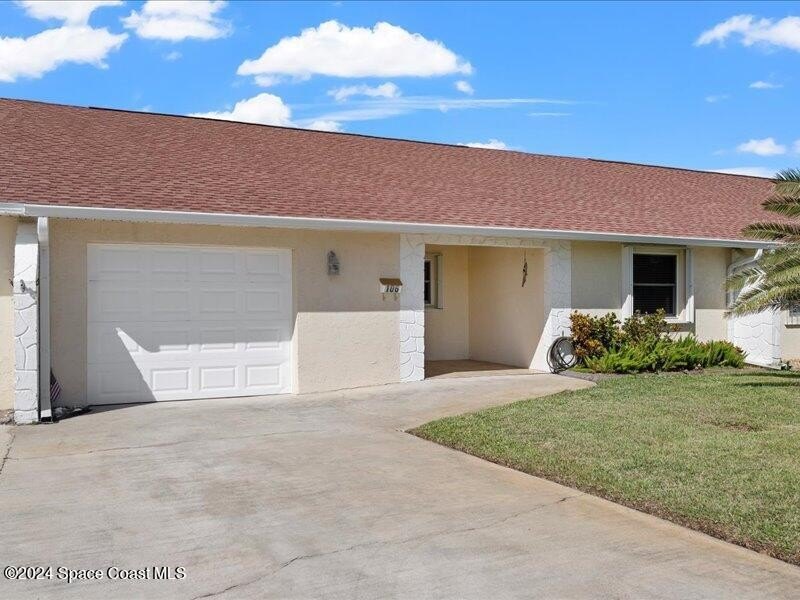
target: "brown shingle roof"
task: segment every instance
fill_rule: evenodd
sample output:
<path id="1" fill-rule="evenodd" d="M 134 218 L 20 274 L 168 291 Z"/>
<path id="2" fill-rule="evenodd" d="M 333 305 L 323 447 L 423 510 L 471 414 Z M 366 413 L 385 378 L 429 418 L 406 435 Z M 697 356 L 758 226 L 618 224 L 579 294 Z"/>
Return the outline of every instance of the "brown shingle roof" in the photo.
<path id="1" fill-rule="evenodd" d="M 661 236 L 739 239 L 742 227 L 765 216 L 760 204 L 770 192 L 771 180 L 615 162 L 520 153 L 200 119 L 0 99 L 0 202 L 345 219 L 604 232 Z"/>

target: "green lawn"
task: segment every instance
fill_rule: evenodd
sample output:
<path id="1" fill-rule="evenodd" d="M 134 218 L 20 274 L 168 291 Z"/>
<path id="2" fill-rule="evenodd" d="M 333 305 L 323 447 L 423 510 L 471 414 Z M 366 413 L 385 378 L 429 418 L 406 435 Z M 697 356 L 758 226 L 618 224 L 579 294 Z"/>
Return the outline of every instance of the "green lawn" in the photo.
<path id="1" fill-rule="evenodd" d="M 411 433 L 506 466 L 540 476 L 688 526 L 800 565 L 800 372 L 731 372 L 697 375 L 637 375 L 604 380 L 593 388 L 523 401 L 470 414 L 435 421 L 414 429 Z"/>

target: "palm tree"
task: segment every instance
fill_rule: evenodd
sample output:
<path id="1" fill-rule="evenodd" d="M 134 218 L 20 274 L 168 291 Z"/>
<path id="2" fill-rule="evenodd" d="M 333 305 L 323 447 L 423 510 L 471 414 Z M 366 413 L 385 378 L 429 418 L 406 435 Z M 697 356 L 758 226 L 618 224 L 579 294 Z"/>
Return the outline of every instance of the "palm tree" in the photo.
<path id="1" fill-rule="evenodd" d="M 742 234 L 751 238 L 780 242 L 780 246 L 762 252 L 757 260 L 728 278 L 727 286 L 730 291 L 741 291 L 728 311 L 733 315 L 743 315 L 756 313 L 766 310 L 784 310 L 800 305 L 800 222 L 791 223 L 791 219 L 800 219 L 800 169 L 787 169 L 776 174 L 774 192 L 763 204 L 765 209 L 788 218 L 781 222 L 757 222 L 745 228 Z"/>

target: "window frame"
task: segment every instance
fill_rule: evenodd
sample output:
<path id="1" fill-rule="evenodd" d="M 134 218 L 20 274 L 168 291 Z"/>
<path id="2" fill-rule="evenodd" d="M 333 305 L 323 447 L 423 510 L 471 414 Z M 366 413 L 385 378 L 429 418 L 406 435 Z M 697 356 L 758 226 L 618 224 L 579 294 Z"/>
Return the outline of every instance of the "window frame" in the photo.
<path id="1" fill-rule="evenodd" d="M 442 253 L 426 253 L 424 257 L 423 268 L 423 293 L 424 307 L 427 309 L 443 309 L 442 276 Z M 430 264 L 430 286 L 431 294 L 430 302 L 424 296 L 425 280 L 424 264 Z"/>
<path id="2" fill-rule="evenodd" d="M 686 247 L 647 245 L 622 245 L 622 264 L 621 317 L 624 319 L 633 315 L 634 300 L 633 295 L 633 254 L 668 255 L 676 255 L 676 268 L 675 315 L 666 317 L 667 322 L 678 324 L 693 323 L 695 318 L 694 303 L 693 260 L 692 248 Z"/>

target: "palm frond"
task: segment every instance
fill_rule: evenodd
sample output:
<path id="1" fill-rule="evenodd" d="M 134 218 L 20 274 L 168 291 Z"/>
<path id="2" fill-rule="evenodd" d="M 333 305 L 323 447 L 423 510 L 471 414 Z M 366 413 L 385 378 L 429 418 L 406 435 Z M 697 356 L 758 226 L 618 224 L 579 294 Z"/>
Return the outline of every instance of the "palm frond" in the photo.
<path id="1" fill-rule="evenodd" d="M 743 234 L 747 237 L 772 241 L 800 242 L 800 225 L 769 222 L 759 222 L 748 226 L 743 230 Z"/>
<path id="2" fill-rule="evenodd" d="M 726 314 L 740 316 L 757 313 L 767 310 L 778 310 L 785 309 L 800 303 L 800 279 L 796 279 L 791 282 L 781 285 L 766 286 L 759 285 L 749 288 L 740 294 Z"/>
<path id="3" fill-rule="evenodd" d="M 765 210 L 790 217 L 800 217 L 800 194 L 793 196 L 789 196 L 775 193 L 762 204 Z"/>
<path id="4" fill-rule="evenodd" d="M 775 185 L 775 193 L 781 195 L 791 197 L 796 197 L 800 195 L 800 168 L 791 168 L 780 171 L 774 176 Z"/>
<path id="5" fill-rule="evenodd" d="M 759 266 L 754 266 L 752 267 L 744 268 L 728 277 L 726 280 L 726 289 L 729 291 L 737 291 L 757 281 L 763 277 L 764 273 L 763 268 Z"/>
<path id="6" fill-rule="evenodd" d="M 775 182 L 775 188 L 783 190 L 792 189 L 793 185 L 798 185 L 798 187 L 794 189 L 800 190 L 800 173 L 800 169 L 783 169 L 775 174 L 774 180 Z M 796 195 L 794 194 L 786 194 L 789 195 Z"/>
<path id="7" fill-rule="evenodd" d="M 764 285 L 782 284 L 789 283 L 793 281 L 800 281 L 800 265 L 796 264 L 786 264 L 776 268 L 772 268 L 767 270 L 764 275 Z"/>

